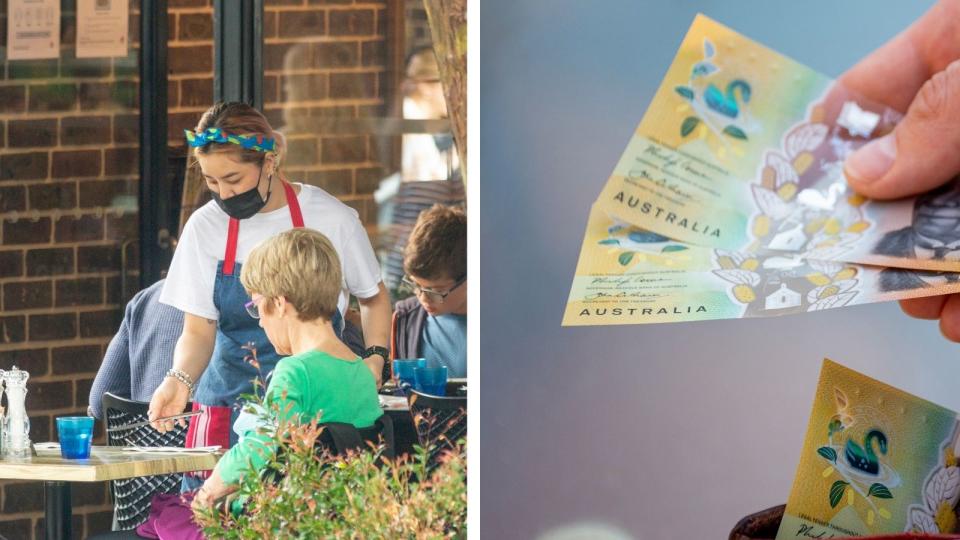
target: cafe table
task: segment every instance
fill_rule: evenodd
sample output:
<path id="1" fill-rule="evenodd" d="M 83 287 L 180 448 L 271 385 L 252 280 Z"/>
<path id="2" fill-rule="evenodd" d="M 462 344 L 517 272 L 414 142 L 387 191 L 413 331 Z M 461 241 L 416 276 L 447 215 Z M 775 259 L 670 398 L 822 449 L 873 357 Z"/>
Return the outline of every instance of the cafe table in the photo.
<path id="1" fill-rule="evenodd" d="M 0 480 L 31 480 L 44 482 L 46 536 L 48 540 L 71 540 L 72 534 L 71 482 L 94 482 L 213 469 L 220 454 L 205 452 L 146 452 L 125 450 L 121 447 L 94 446 L 88 459 L 62 459 L 58 445 L 38 443 L 35 447 L 36 455 L 24 458 L 0 458 Z"/>

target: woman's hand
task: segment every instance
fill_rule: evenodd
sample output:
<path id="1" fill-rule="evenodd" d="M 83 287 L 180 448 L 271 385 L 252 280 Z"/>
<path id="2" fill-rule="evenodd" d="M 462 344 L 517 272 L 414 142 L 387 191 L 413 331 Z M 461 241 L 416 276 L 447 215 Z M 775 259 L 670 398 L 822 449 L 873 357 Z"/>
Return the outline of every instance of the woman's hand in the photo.
<path id="1" fill-rule="evenodd" d="M 166 377 L 152 396 L 148 410 L 148 420 L 153 421 L 159 418 L 181 414 L 184 410 L 189 399 L 189 390 L 183 383 L 172 377 Z M 161 433 L 173 430 L 175 421 L 182 426 L 186 425 L 184 418 L 155 422 L 150 425 Z"/>
<path id="2" fill-rule="evenodd" d="M 208 365 L 214 349 L 216 335 L 217 321 L 208 319 L 187 313 L 184 319 L 184 326 L 174 352 L 173 366 L 189 375 L 194 381 L 198 381 Z M 148 420 L 153 421 L 157 418 L 182 414 L 190 396 L 190 392 L 187 386 L 174 377 L 166 377 L 154 393 L 148 409 Z M 172 430 L 174 426 L 173 421 L 153 422 L 153 427 L 162 433 Z M 185 419 L 179 419 L 181 426 L 187 425 Z"/>
<path id="3" fill-rule="evenodd" d="M 191 509 L 196 513 L 204 510 L 213 506 L 216 499 L 202 486 L 194 495 L 191 504 Z"/>
<path id="4" fill-rule="evenodd" d="M 215 468 L 211 475 L 196 493 L 191 506 L 194 512 L 207 508 L 212 507 L 216 501 L 226 496 L 236 490 L 236 486 L 228 486 L 224 484 L 219 473 L 219 469 Z"/>

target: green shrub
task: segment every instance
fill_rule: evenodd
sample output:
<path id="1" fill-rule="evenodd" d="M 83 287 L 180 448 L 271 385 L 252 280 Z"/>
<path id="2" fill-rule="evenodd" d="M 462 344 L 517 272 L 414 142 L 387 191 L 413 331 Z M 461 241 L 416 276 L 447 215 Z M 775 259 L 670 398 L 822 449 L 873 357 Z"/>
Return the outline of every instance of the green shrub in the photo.
<path id="1" fill-rule="evenodd" d="M 443 455 L 438 466 L 428 469 L 428 451 L 418 447 L 414 455 L 387 461 L 381 456 L 382 448 L 337 458 L 315 450 L 315 443 L 322 429 L 316 420 L 303 424 L 279 420 L 274 436 L 278 451 L 269 457 L 264 468 L 269 474 L 251 469 L 244 474 L 235 496 L 245 504 L 242 512 L 223 511 L 225 505 L 198 513 L 196 518 L 208 539 L 261 540 L 279 538 L 390 538 L 432 539 L 437 538 L 465 538 L 467 501 L 465 443 L 461 442 Z M 266 481 L 265 477 L 275 476 L 280 480 Z"/>

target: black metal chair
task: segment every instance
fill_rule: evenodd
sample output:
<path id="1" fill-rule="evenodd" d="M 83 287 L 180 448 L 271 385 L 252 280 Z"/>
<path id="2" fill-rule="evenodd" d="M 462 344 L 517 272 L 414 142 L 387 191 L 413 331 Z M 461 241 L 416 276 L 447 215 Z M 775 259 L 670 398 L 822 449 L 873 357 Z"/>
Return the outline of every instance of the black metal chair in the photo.
<path id="1" fill-rule="evenodd" d="M 320 423 L 323 429 L 315 444 L 317 454 L 335 457 L 344 456 L 351 452 L 361 452 L 371 450 L 382 444 L 383 450 L 380 463 L 385 459 L 393 459 L 395 455 L 395 443 L 392 420 L 387 414 L 383 414 L 376 421 L 374 425 L 366 428 L 358 428 L 348 423 L 332 422 Z M 277 484 L 282 480 L 282 473 L 269 467 L 265 467 L 260 474 L 261 482 Z M 282 454 L 278 454 L 277 461 L 283 461 Z"/>
<path id="2" fill-rule="evenodd" d="M 392 419 L 384 413 L 376 421 L 374 425 L 366 428 L 357 428 L 348 423 L 330 422 L 319 424 L 325 428 L 321 433 L 317 441 L 318 451 L 327 450 L 331 456 L 341 456 L 349 452 L 365 451 L 382 443 L 384 447 L 382 456 L 392 460 L 395 456 L 395 442 Z"/>
<path id="3" fill-rule="evenodd" d="M 453 449 L 459 440 L 467 437 L 467 399 L 465 395 L 461 396 L 445 397 L 430 395 L 411 389 L 408 400 L 411 414 L 416 427 L 419 444 L 423 447 L 429 449 L 429 466 L 434 467 L 442 452 Z"/>
<path id="4" fill-rule="evenodd" d="M 122 530 L 134 529 L 146 520 L 149 515 L 151 501 L 154 495 L 162 493 L 179 493 L 181 484 L 182 474 L 174 474 L 140 477 L 110 481 L 115 507 L 115 519 L 117 527 Z M 187 428 L 175 423 L 174 429 L 162 434 L 150 426 L 135 427 L 128 430 L 107 432 L 107 445 L 112 446 L 162 446 L 169 447 L 184 446 L 186 438 Z M 105 392 L 102 402 L 107 429 L 148 420 L 148 403 L 130 400 Z M 188 402 L 186 412 L 192 407 Z"/>

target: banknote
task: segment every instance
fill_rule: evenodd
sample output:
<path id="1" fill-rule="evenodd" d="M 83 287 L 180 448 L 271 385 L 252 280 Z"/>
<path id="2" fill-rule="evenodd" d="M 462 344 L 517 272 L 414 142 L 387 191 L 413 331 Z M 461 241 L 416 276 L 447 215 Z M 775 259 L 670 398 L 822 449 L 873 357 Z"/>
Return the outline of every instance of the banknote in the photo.
<path id="1" fill-rule="evenodd" d="M 609 213 L 647 230 L 692 244 L 748 252 L 760 249 L 797 253 L 807 258 L 932 270 L 960 271 L 960 183 L 954 182 L 926 195 L 891 202 L 871 201 L 851 191 L 844 176 L 843 162 L 850 153 L 874 138 L 890 132 L 902 116 L 898 112 L 868 100 L 819 73 L 746 38 L 702 15 L 696 18 L 644 116 L 596 202 Z"/>
<path id="2" fill-rule="evenodd" d="M 960 499 L 960 468 L 957 463 L 960 450 L 960 422 L 956 413 L 853 371 L 829 360 L 824 360 L 797 473 L 776 539 L 849 537 L 896 532 L 951 533 L 958 531 L 957 504 Z"/>
<path id="3" fill-rule="evenodd" d="M 809 312 L 867 303 L 960 292 L 960 273 L 884 267 L 804 258 L 795 253 L 760 249 L 749 253 L 692 245 L 634 226 L 607 214 L 598 204 L 592 208 L 563 320 L 564 326 L 635 324 L 760 317 Z"/>

